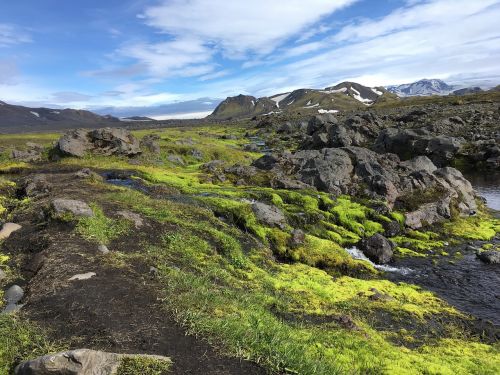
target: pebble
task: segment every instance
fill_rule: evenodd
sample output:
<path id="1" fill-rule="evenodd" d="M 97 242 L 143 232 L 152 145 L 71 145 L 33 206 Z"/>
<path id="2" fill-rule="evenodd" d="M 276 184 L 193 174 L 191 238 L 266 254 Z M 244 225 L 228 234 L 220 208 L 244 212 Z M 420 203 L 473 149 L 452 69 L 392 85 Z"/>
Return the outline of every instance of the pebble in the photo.
<path id="1" fill-rule="evenodd" d="M 17 285 L 13 285 L 5 292 L 4 297 L 5 301 L 9 304 L 16 304 L 22 299 L 24 295 L 24 291 L 23 290 L 20 286 Z"/>
<path id="2" fill-rule="evenodd" d="M 23 306 L 24 305 L 18 305 L 10 303 L 3 309 L 2 313 L 7 314 L 9 314 L 14 313 L 20 310 Z"/>
<path id="3" fill-rule="evenodd" d="M 70 278 L 69 277 L 69 281 L 80 280 L 87 280 L 97 275 L 96 274 L 95 272 L 86 272 L 88 273 L 79 274 L 75 275 Z"/>
<path id="4" fill-rule="evenodd" d="M 107 254 L 111 252 L 110 251 L 107 247 L 106 245 L 100 244 L 98 247 L 98 251 L 103 254 Z"/>
<path id="5" fill-rule="evenodd" d="M 0 240 L 6 239 L 10 237 L 10 236 L 13 232 L 18 230 L 22 228 L 22 226 L 18 224 L 14 223 L 5 223 L 0 231 Z"/>
<path id="6" fill-rule="evenodd" d="M 5 277 L 6 279 L 6 273 L 2 270 L 0 268 L 0 281 L 4 279 Z"/>

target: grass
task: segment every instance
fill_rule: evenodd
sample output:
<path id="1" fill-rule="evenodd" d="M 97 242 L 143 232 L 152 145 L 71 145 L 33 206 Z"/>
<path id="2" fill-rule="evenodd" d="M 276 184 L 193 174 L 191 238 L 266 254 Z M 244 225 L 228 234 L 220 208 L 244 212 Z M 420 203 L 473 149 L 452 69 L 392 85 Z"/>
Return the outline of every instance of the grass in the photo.
<path id="1" fill-rule="evenodd" d="M 0 375 L 8 375 L 13 373 L 14 366 L 25 360 L 35 358 L 42 355 L 62 350 L 61 346 L 46 339 L 45 333 L 42 329 L 19 316 L 0 314 Z"/>
<path id="2" fill-rule="evenodd" d="M 90 204 L 94 214 L 92 217 L 85 217 L 79 218 L 76 228 L 77 232 L 87 240 L 97 242 L 97 243 L 107 245 L 109 242 L 118 237 L 125 234 L 131 228 L 131 223 L 124 219 L 113 219 L 106 216 L 100 207 L 95 204 Z"/>
<path id="3" fill-rule="evenodd" d="M 141 193 L 124 188 L 112 187 L 113 193 L 97 197 L 93 209 L 95 217 L 78 219 L 76 230 L 86 239 L 105 244 L 126 233 L 131 223 L 106 216 L 98 202 L 128 208 L 157 222 L 162 241 L 143 245 L 141 252 L 116 254 L 123 263 L 141 260 L 158 268 L 159 291 L 166 307 L 189 333 L 199 335 L 227 354 L 256 361 L 268 369 L 282 373 L 319 374 L 497 374 L 500 368 L 499 346 L 483 344 L 466 329 L 470 319 L 431 293 L 413 285 L 385 280 L 368 263 L 352 259 L 343 247 L 357 243 L 363 237 L 383 232 L 383 223 L 392 219 L 404 226 L 403 212 L 393 212 L 387 217 L 376 213 L 367 203 L 344 196 L 335 199 L 327 194 L 309 191 L 288 191 L 259 186 L 236 187 L 230 182 L 215 184 L 204 182 L 201 164 L 212 159 L 248 164 L 259 155 L 242 151 L 244 128 L 232 128 L 230 133 L 239 135 L 237 140 L 220 139 L 228 129 L 216 126 L 195 129 L 171 129 L 159 131 L 162 151 L 159 155 L 143 155 L 139 166 L 129 164 L 126 158 L 112 157 L 64 158 L 60 164 L 103 169 L 134 169 L 144 183 L 165 185 L 181 193 L 168 199 L 152 199 Z M 477 225 L 489 236 L 497 227 L 497 222 L 485 217 L 478 221 L 456 221 L 441 233 L 410 231 L 393 239 L 398 245 L 395 252 L 401 256 L 424 256 L 431 251 L 441 251 L 445 245 L 443 238 L 450 233 L 461 238 L 469 238 Z M 12 321 L 1 332 L 0 345 L 4 336 L 28 338 L 15 343 L 14 350 L 31 357 L 52 349 L 37 329 L 22 320 L 17 327 Z M 285 213 L 288 223 L 285 228 L 271 228 L 258 221 L 251 208 L 252 199 L 277 206 Z M 133 359 L 122 363 L 120 375 L 140 373 L 156 375 L 168 370 L 155 363 Z M 306 234 L 304 244 L 290 245 L 292 228 L 303 230 Z M 170 153 L 181 154 L 186 165 L 177 167 L 166 159 Z M 17 360 L 9 350 L 0 346 L 5 365 L 9 366 Z M 202 152 L 201 160 L 192 156 L 193 148 Z M 152 131 L 137 131 L 139 138 Z M 380 292 L 387 298 L 372 298 Z M 351 327 L 343 324 L 345 320 L 352 322 Z"/>
<path id="4" fill-rule="evenodd" d="M 353 373 L 390 373 L 429 374 L 475 373 L 494 374 L 500 365 L 495 347 L 482 344 L 443 323 L 441 335 L 412 348 L 394 344 L 387 338 L 400 335 L 406 337 L 409 333 L 387 332 L 379 328 L 376 310 L 392 316 L 392 320 L 403 327 L 409 322 L 426 327 L 429 320 L 436 316 L 442 321 L 466 318 L 431 293 L 411 285 L 376 279 L 362 279 L 344 276 L 334 278 L 325 270 L 319 270 L 315 258 L 322 259 L 326 255 L 336 262 L 348 261 L 344 250 L 332 242 L 308 235 L 304 248 L 295 251 L 295 263 L 281 264 L 274 261 L 266 247 L 254 247 L 245 250 L 239 245 L 239 233 L 234 227 L 214 220 L 210 211 L 173 202 L 152 200 L 138 193 L 123 190 L 118 194 L 113 194 L 114 199 L 156 220 L 175 224 L 177 229 L 164 235 L 163 243 L 150 246 L 141 256 L 147 257 L 159 270 L 164 296 L 176 317 L 190 332 L 202 335 L 226 352 L 236 356 L 255 360 L 270 369 L 292 373 L 336 374 Z M 336 324 L 334 317 L 348 314 L 360 330 L 350 330 Z M 371 301 L 372 287 L 389 296 L 388 300 Z M 433 242 L 435 234 L 423 235 Z M 241 206 L 233 206 L 231 210 L 245 209 Z M 311 318 L 316 323 L 304 323 Z"/>
<path id="5" fill-rule="evenodd" d="M 121 360 L 120 365 L 117 371 L 117 375 L 135 375 L 139 374 L 144 375 L 164 375 L 170 373 L 171 361 L 164 360 L 151 357 L 143 357 L 137 356 L 135 357 L 126 357 Z"/>

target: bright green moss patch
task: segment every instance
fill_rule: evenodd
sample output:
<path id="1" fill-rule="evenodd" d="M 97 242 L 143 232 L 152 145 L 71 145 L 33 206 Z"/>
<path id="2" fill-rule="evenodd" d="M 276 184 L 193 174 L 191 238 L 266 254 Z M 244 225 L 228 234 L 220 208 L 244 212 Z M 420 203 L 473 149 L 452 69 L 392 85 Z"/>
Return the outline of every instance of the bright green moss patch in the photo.
<path id="1" fill-rule="evenodd" d="M 171 361 L 152 357 L 137 356 L 135 357 L 126 357 L 122 359 L 119 367 L 117 371 L 117 375 L 164 375 L 170 373 Z"/>
<path id="2" fill-rule="evenodd" d="M 444 227 L 445 231 L 450 234 L 450 235 L 472 240 L 491 240 L 500 230 L 500 220 L 489 217 L 483 214 L 478 215 L 478 216 L 466 218 L 459 218 L 445 224 Z"/>
<path id="3" fill-rule="evenodd" d="M 398 236 L 390 238 L 394 242 L 400 247 L 412 250 L 416 252 L 430 252 L 428 251 L 439 249 L 445 247 L 445 242 L 438 239 L 439 235 L 433 232 L 422 232 L 409 230 L 406 236 Z"/>
<path id="4" fill-rule="evenodd" d="M 374 216 L 373 210 L 356 202 L 351 201 L 349 197 L 342 196 L 338 198 L 334 207 L 329 211 L 335 214 L 339 224 L 359 236 L 370 236 L 376 233 L 384 232 L 381 224 L 370 219 L 370 216 Z"/>
<path id="5" fill-rule="evenodd" d="M 53 343 L 46 339 L 44 332 L 40 328 L 29 322 L 17 316 L 0 314 L 0 375 L 8 375 L 13 373 L 13 367 L 24 360 L 32 359 L 45 354 L 62 350 L 60 346 Z"/>
<path id="6" fill-rule="evenodd" d="M 400 256 L 403 257 L 409 256 L 410 257 L 424 257 L 427 255 L 412 250 L 407 248 L 397 246 L 395 249 L 395 253 Z"/>
<path id="7" fill-rule="evenodd" d="M 114 239 L 126 233 L 132 224 L 128 221 L 123 219 L 117 219 L 108 218 L 104 213 L 101 208 L 94 204 L 91 206 L 95 216 L 89 217 L 84 217 L 79 219 L 76 228 L 77 232 L 82 235 L 85 239 L 102 244 L 107 244 Z"/>

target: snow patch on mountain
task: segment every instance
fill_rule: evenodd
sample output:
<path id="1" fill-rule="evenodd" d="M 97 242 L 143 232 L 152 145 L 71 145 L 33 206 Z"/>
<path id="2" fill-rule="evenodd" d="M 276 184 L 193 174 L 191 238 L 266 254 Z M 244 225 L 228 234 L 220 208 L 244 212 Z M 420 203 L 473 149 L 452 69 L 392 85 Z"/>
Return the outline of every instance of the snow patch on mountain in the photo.
<path id="1" fill-rule="evenodd" d="M 39 113 L 32 111 L 30 111 L 31 114 L 39 118 L 40 118 L 40 117 Z"/>
<path id="2" fill-rule="evenodd" d="M 383 92 L 378 90 L 375 88 L 371 88 L 372 92 L 373 92 L 378 95 L 380 96 L 383 95 Z"/>
<path id="3" fill-rule="evenodd" d="M 334 114 L 340 112 L 337 110 L 330 110 L 320 109 L 319 108 L 318 113 L 323 114 Z"/>
<path id="4" fill-rule="evenodd" d="M 286 93 L 275 96 L 269 98 L 275 102 L 277 107 L 279 108 L 279 103 L 288 96 L 289 96 L 290 93 Z"/>
<path id="5" fill-rule="evenodd" d="M 367 105 L 372 104 L 372 100 L 368 99 L 362 97 L 359 91 L 358 91 L 352 87 L 350 89 L 354 92 L 353 96 L 354 98 L 362 103 Z"/>

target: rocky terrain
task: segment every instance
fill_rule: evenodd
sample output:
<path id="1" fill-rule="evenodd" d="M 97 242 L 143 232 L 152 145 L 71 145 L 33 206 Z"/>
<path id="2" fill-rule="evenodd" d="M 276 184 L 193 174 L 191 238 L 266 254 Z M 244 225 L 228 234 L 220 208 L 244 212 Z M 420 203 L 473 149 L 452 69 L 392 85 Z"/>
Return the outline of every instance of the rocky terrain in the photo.
<path id="1" fill-rule="evenodd" d="M 378 92 L 350 83 L 321 92 L 321 101 L 336 95 L 360 104 L 339 113 L 285 112 L 264 116 L 257 115 L 289 99 L 306 101 L 311 92 L 295 92 L 261 100 L 243 96 L 235 100 L 253 120 L 130 132 L 119 128 L 75 129 L 62 134 L 1 136 L 0 183 L 2 228 L 0 232 L 0 374 L 91 374 L 178 374 L 496 374 L 500 369 L 500 306 L 497 286 L 500 281 L 500 214 L 489 208 L 462 173 L 472 170 L 491 175 L 500 169 L 500 101 L 484 93 L 458 97 L 396 105 L 391 101 L 368 107 L 353 95 L 377 102 Z M 229 100 L 223 113 L 235 112 Z"/>

